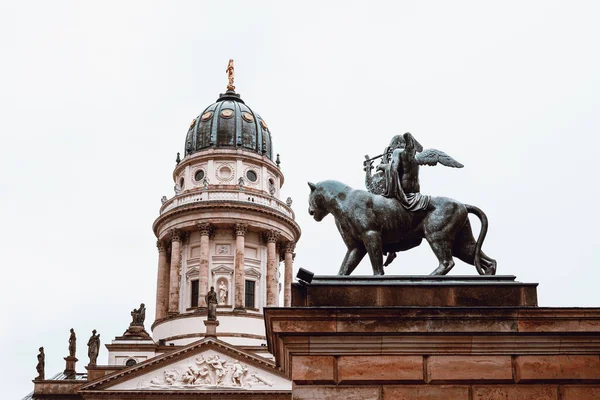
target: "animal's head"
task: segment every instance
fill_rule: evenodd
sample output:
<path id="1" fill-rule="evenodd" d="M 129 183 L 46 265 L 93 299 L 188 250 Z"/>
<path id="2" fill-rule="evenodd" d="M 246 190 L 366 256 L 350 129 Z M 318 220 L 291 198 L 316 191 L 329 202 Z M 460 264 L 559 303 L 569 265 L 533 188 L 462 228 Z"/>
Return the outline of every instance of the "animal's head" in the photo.
<path id="1" fill-rule="evenodd" d="M 311 216 L 313 216 L 316 221 L 321 221 L 324 217 L 328 215 L 329 213 L 325 206 L 325 200 L 323 194 L 323 188 L 321 185 L 308 182 L 308 185 L 310 189 L 309 200 L 309 209 L 308 211 Z"/>

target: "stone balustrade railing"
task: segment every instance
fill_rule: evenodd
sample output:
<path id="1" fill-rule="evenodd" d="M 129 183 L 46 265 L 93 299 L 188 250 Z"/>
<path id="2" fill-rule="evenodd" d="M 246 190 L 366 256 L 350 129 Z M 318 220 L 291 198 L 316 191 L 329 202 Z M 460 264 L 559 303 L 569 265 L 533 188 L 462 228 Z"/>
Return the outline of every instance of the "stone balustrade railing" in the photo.
<path id="1" fill-rule="evenodd" d="M 178 195 L 165 202 L 160 209 L 161 215 L 178 207 L 200 202 L 205 203 L 225 201 L 233 201 L 245 203 L 252 203 L 268 207 L 278 211 L 290 218 L 294 219 L 294 212 L 287 204 L 278 199 L 266 194 L 259 194 L 242 190 L 207 189 L 199 192 Z"/>

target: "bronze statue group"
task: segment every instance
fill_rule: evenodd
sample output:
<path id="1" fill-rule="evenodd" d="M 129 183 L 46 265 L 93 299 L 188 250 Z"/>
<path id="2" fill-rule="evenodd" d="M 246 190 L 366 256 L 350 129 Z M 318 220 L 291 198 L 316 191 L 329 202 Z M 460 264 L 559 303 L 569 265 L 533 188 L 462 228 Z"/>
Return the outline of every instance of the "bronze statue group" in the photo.
<path id="1" fill-rule="evenodd" d="M 384 270 L 396 257 L 396 253 L 418 246 L 425 237 L 440 263 L 431 275 L 446 275 L 454 266 L 453 255 L 474 266 L 480 275 L 493 275 L 496 271 L 496 262 L 480 250 L 487 231 L 487 217 L 479 208 L 444 197 L 435 197 L 421 194 L 419 180 L 419 166 L 424 165 L 434 166 L 438 164 L 459 169 L 464 166 L 445 153 L 435 149 L 426 149 L 409 133 L 394 136 L 382 155 L 371 158 L 367 155 L 364 163 L 366 192 L 353 189 L 337 181 L 325 181 L 315 184 L 310 182 L 309 212 L 318 222 L 330 213 L 334 216 L 336 224 L 348 249 L 339 271 L 339 275 L 350 275 L 365 255 L 369 255 L 374 275 L 384 275 Z M 474 239 L 468 218 L 469 212 L 475 215 L 483 222 L 478 240 Z M 381 162 L 373 175 L 373 162 L 380 158 Z M 388 258 L 383 262 L 385 253 Z"/>

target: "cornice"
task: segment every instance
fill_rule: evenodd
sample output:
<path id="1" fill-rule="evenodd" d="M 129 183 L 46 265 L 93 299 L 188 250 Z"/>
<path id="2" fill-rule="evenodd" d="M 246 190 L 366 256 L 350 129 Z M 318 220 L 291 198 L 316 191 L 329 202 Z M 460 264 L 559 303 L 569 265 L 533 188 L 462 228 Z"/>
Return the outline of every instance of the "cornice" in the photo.
<path id="1" fill-rule="evenodd" d="M 217 202 L 199 202 L 183 205 L 168 211 L 157 218 L 154 222 L 152 226 L 154 233 L 158 237 L 159 232 L 158 227 L 168 220 L 182 215 L 191 214 L 200 210 L 222 209 L 233 210 L 241 210 L 257 212 L 264 214 L 286 224 L 296 234 L 294 240 L 297 242 L 301 235 L 301 230 L 298 224 L 292 219 L 280 212 L 269 207 L 254 203 L 249 203 L 230 200 Z M 252 226 L 251 221 L 248 225 Z"/>

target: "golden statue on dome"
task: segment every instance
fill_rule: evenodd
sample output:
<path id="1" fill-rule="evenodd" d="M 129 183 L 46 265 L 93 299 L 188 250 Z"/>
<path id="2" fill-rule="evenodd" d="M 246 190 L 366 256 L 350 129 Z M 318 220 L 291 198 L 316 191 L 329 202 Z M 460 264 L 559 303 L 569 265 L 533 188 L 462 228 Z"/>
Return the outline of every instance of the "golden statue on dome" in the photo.
<path id="1" fill-rule="evenodd" d="M 230 59 L 226 70 L 228 77 L 228 81 L 227 90 L 235 91 L 234 80 L 234 60 Z"/>

